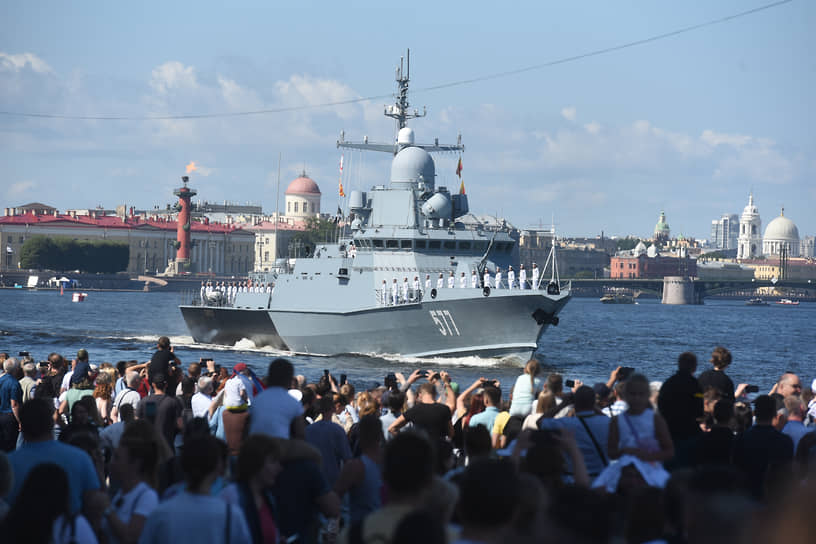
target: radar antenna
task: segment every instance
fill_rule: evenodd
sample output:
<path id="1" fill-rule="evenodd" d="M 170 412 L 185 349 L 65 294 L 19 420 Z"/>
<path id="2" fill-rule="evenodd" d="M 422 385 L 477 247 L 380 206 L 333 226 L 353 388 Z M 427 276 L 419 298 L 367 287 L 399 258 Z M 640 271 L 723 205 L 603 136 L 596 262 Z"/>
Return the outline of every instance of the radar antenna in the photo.
<path id="1" fill-rule="evenodd" d="M 425 117 L 427 112 L 424 106 L 421 112 L 416 109 L 411 110 L 408 98 L 408 92 L 410 77 L 410 48 L 405 57 L 401 57 L 400 64 L 396 69 L 397 94 L 395 96 L 396 100 L 395 104 L 384 106 L 384 116 L 397 120 L 397 132 L 406 127 L 406 120 Z M 362 143 L 346 141 L 344 130 L 337 141 L 337 146 L 341 148 L 358 149 L 362 150 L 387 152 L 395 154 L 402 148 L 396 143 L 375 143 L 369 142 L 367 136 Z M 456 144 L 439 144 L 436 138 L 432 144 L 415 143 L 410 146 L 421 148 L 429 152 L 451 152 L 464 151 L 465 147 L 461 142 L 461 133 Z"/>
<path id="2" fill-rule="evenodd" d="M 406 120 L 411 119 L 420 118 L 425 116 L 427 112 L 425 105 L 421 113 L 416 109 L 410 112 L 410 105 L 408 101 L 408 90 L 410 78 L 410 49 L 408 49 L 405 57 L 400 57 L 400 65 L 396 70 L 396 75 L 395 79 L 397 83 L 396 103 L 392 105 L 386 105 L 384 109 L 384 115 L 397 120 L 397 131 L 406 127 Z"/>

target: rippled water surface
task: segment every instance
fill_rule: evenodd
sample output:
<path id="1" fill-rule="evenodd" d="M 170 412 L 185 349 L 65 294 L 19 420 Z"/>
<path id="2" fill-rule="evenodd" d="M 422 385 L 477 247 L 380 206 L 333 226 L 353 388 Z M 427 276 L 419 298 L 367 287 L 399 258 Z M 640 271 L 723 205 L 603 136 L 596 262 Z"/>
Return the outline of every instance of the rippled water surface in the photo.
<path id="1" fill-rule="evenodd" d="M 701 306 L 663 306 L 656 300 L 644 300 L 635 305 L 602 305 L 595 299 L 573 299 L 562 312 L 560 326 L 548 329 L 539 348 L 546 368 L 589 383 L 605 380 L 618 363 L 633 366 L 655 381 L 671 376 L 678 353 L 693 350 L 704 364 L 713 348 L 722 344 L 733 352 L 734 362 L 728 372 L 736 383 L 745 382 L 760 385 L 764 391 L 787 369 L 799 373 L 806 385 L 816 376 L 815 303 L 802 303 L 797 307 L 748 307 L 741 301 L 712 300 Z M 243 360 L 261 374 L 277 352 L 242 341 L 232 348 L 193 344 L 177 306 L 182 302 L 178 293 L 90 292 L 86 302 L 72 303 L 69 294 L 62 296 L 53 291 L 27 291 L 0 289 L 0 350 L 15 354 L 24 349 L 40 360 L 53 350 L 73 357 L 79 348 L 87 348 L 94 363 L 127 359 L 149 360 L 158 336 L 169 335 L 183 363 L 195 361 L 202 357 L 213 357 L 218 363 L 229 366 Z M 368 386 L 393 370 L 408 373 L 415 368 L 447 369 L 464 388 L 479 376 L 494 377 L 511 386 L 528 354 L 500 360 L 478 357 L 418 359 L 364 356 L 319 357 L 291 355 L 297 372 L 316 380 L 325 367 L 337 375 L 344 372 L 357 386 Z"/>

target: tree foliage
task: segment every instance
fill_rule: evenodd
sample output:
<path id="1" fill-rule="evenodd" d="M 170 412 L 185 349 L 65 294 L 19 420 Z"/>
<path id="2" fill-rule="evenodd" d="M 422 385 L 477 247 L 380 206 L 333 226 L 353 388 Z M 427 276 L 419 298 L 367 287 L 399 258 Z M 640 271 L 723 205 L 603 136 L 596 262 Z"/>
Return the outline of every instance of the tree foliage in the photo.
<path id="1" fill-rule="evenodd" d="M 638 238 L 632 237 L 628 237 L 616 240 L 616 249 L 620 251 L 630 250 L 634 249 L 641 240 Z"/>
<path id="2" fill-rule="evenodd" d="M 321 243 L 330 242 L 335 239 L 338 226 L 333 220 L 315 216 L 311 216 L 306 219 L 305 224 L 305 230 L 294 235 L 289 244 L 289 251 L 290 255 L 298 256 L 309 255 L 313 251 L 315 246 Z"/>
<path id="3" fill-rule="evenodd" d="M 69 270 L 78 270 L 91 273 L 112 273 L 122 271 L 127 269 L 129 258 L 129 247 L 127 243 L 108 241 L 85 241 L 66 238 L 39 236 L 34 236 L 25 241 L 20 252 L 20 264 L 22 268 L 41 269 L 47 269 L 60 271 Z"/>

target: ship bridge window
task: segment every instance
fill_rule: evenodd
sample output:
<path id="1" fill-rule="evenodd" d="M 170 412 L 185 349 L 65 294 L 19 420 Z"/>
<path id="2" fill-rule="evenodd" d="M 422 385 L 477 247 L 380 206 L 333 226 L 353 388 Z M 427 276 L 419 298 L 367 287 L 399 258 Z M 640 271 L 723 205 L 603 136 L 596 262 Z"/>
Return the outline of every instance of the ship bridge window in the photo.
<path id="1" fill-rule="evenodd" d="M 445 241 L 444 244 L 444 248 L 447 249 L 455 249 L 456 245 L 455 241 Z"/>
<path id="2" fill-rule="evenodd" d="M 374 239 L 373 242 L 373 246 L 376 248 L 382 248 L 384 245 L 383 240 L 379 239 Z"/>
<path id="3" fill-rule="evenodd" d="M 464 242 L 459 242 L 459 249 L 462 250 L 470 250 L 471 248 L 471 242 L 469 241 L 462 241 Z"/>
<path id="4" fill-rule="evenodd" d="M 386 240 L 386 248 L 398 248 L 399 246 L 399 241 L 397 240 Z"/>
<path id="5" fill-rule="evenodd" d="M 497 244 L 496 242 L 495 248 L 497 252 L 500 252 L 505 250 L 505 245 L 507 245 L 503 242 L 498 242 Z"/>
<path id="6" fill-rule="evenodd" d="M 429 248 L 432 249 L 440 249 L 441 245 L 441 242 L 438 240 L 431 240 L 433 241 L 429 241 Z"/>
<path id="7" fill-rule="evenodd" d="M 411 249 L 412 247 L 412 241 L 410 240 L 402 240 L 400 244 L 402 249 Z"/>
<path id="8" fill-rule="evenodd" d="M 477 241 L 479 242 L 474 242 L 474 249 L 479 250 L 477 251 L 482 251 L 486 250 L 487 242 L 483 241 Z"/>
<path id="9" fill-rule="evenodd" d="M 512 250 L 514 246 L 514 243 L 512 242 L 506 244 L 505 252 L 509 254 Z"/>
<path id="10" fill-rule="evenodd" d="M 415 243 L 415 248 L 418 249 L 425 249 L 426 247 L 426 241 L 424 240 L 416 240 Z"/>

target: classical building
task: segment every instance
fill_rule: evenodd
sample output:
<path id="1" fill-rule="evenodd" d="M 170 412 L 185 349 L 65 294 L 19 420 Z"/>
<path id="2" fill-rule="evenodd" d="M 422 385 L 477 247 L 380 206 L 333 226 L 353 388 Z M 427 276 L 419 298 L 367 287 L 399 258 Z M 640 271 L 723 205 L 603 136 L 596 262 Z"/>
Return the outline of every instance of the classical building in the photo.
<path id="1" fill-rule="evenodd" d="M 679 256 L 662 256 L 656 245 L 652 244 L 648 249 L 642 241 L 633 250 L 620 252 L 610 259 L 610 279 L 658 279 L 668 276 L 697 276 L 697 270 L 696 259 L 690 259 L 684 248 L 679 252 Z"/>
<path id="2" fill-rule="evenodd" d="M 757 208 L 754 204 L 753 195 L 751 192 L 748 204 L 744 209 L 740 218 L 737 259 L 753 259 L 762 256 L 761 219 Z"/>
<path id="3" fill-rule="evenodd" d="M 657 242 L 662 242 L 668 240 L 670 237 L 670 228 L 668 224 L 666 219 L 665 212 L 661 211 L 659 219 L 654 229 L 654 240 Z"/>
<path id="4" fill-rule="evenodd" d="M 25 241 L 32 236 L 64 237 L 76 240 L 108 240 L 128 243 L 130 253 L 127 272 L 133 274 L 155 274 L 164 272 L 177 253 L 174 245 L 177 235 L 177 224 L 175 220 L 156 216 L 104 215 L 102 211 L 89 210 L 86 216 L 75 212 L 61 214 L 54 208 L 42 205 L 27 205 L 17 208 L 6 209 L 6 215 L 0 218 L 0 240 L 4 246 L 4 257 L 0 262 L 0 270 L 18 270 L 21 249 Z M 192 246 L 190 254 L 190 272 L 197 273 L 229 274 L 242 275 L 253 269 L 254 261 L 254 233 L 234 226 L 208 222 L 206 218 L 202 221 L 193 221 L 190 226 Z M 24 214 L 18 214 L 17 210 L 26 210 Z"/>
<path id="5" fill-rule="evenodd" d="M 301 176 L 292 181 L 289 185 L 285 193 L 285 216 L 303 218 L 319 215 L 320 211 L 321 192 L 315 181 L 308 177 L 304 172 Z"/>
<path id="6" fill-rule="evenodd" d="M 798 229 L 794 222 L 784 216 L 784 207 L 780 216 L 771 221 L 766 228 L 763 238 L 763 253 L 767 256 L 779 256 L 785 251 L 788 257 L 799 257 L 801 249 Z"/>

